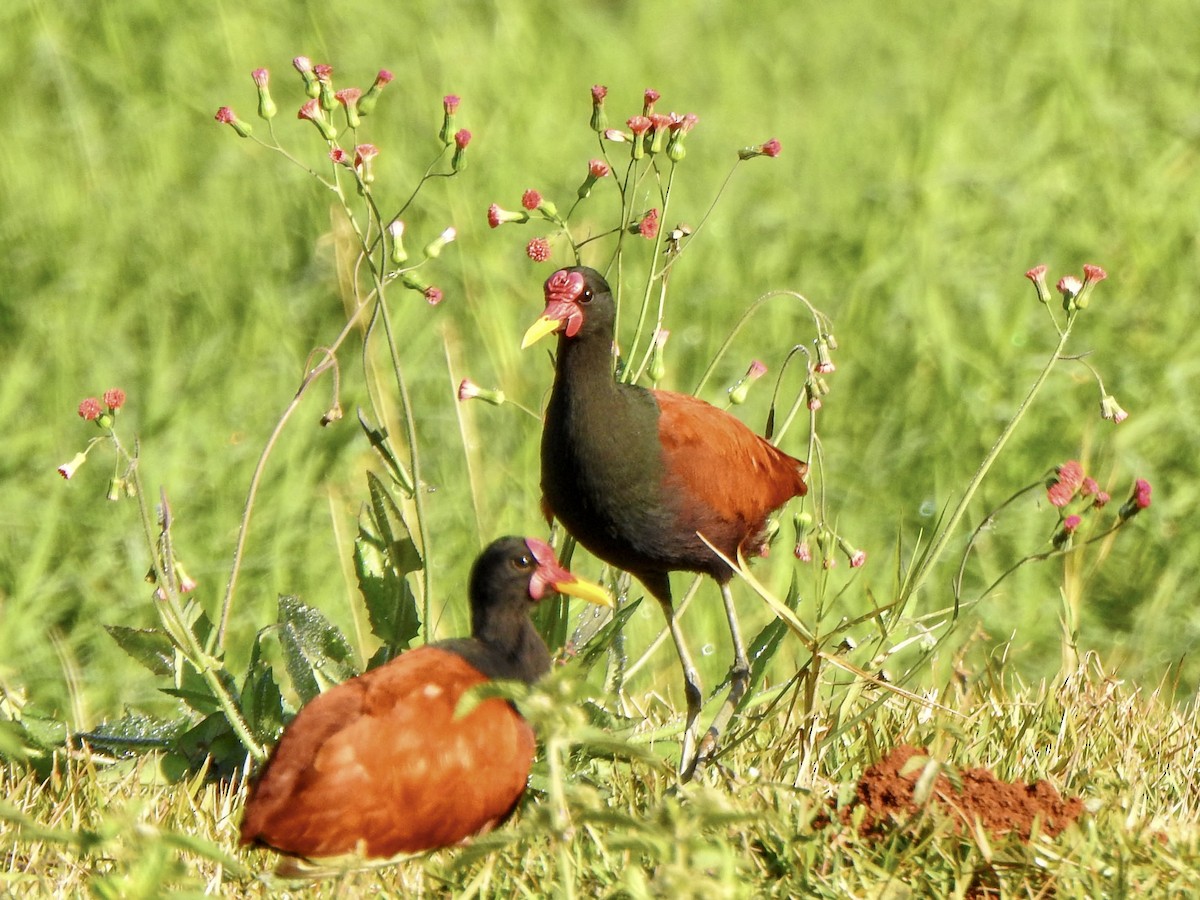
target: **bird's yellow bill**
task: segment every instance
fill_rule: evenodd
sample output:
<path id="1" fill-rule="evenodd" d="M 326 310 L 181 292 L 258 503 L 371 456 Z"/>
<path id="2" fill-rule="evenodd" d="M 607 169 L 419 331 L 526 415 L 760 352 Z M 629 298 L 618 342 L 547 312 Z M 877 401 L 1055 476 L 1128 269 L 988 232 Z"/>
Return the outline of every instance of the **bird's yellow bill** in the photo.
<path id="1" fill-rule="evenodd" d="M 522 351 L 542 338 L 558 330 L 562 324 L 560 320 L 544 315 L 534 322 L 524 334 L 521 345 Z"/>
<path id="2" fill-rule="evenodd" d="M 596 583 L 574 576 L 571 580 L 555 582 L 552 587 L 560 593 L 580 598 L 590 603 L 611 608 L 615 605 L 613 599 L 607 590 Z"/>

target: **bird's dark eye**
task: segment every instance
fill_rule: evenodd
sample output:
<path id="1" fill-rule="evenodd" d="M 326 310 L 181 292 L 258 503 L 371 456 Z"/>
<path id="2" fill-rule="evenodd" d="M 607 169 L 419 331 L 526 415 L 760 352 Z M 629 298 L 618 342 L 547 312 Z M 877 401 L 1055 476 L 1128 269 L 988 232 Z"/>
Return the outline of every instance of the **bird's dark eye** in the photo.
<path id="1" fill-rule="evenodd" d="M 531 555 L 525 554 L 513 559 L 513 564 L 515 568 L 521 571 L 527 571 L 532 570 L 535 566 L 535 562 Z"/>
<path id="2" fill-rule="evenodd" d="M 585 304 L 590 303 L 594 296 L 593 291 L 589 288 L 585 288 L 580 295 L 580 302 Z"/>

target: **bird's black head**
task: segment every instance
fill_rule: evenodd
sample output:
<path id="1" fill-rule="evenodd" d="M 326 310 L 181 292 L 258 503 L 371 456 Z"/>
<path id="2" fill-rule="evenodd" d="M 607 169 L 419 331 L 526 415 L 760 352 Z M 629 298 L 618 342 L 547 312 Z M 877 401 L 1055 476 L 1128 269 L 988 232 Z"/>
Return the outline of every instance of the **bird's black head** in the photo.
<path id="1" fill-rule="evenodd" d="M 546 307 L 542 317 L 529 328 L 524 337 L 522 347 L 527 347 L 545 335 L 558 332 L 567 338 L 585 337 L 596 335 L 611 339 L 615 318 L 615 308 L 609 285 L 599 272 L 589 267 L 578 266 L 559 270 L 548 278 L 544 286 Z"/>
<path id="2" fill-rule="evenodd" d="M 612 606 L 611 598 L 600 586 L 574 576 L 558 563 L 550 546 L 539 539 L 508 536 L 493 541 L 479 556 L 473 566 L 469 581 L 469 595 L 472 613 L 472 632 L 476 634 L 489 622 L 527 614 L 534 603 L 553 591 L 580 597 L 590 602 Z"/>

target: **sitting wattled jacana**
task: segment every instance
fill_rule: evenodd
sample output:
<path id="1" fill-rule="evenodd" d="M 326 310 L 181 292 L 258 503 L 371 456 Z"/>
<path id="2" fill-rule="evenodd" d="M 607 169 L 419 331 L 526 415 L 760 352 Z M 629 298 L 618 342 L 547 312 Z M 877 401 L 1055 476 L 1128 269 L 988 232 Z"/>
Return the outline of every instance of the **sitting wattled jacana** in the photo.
<path id="1" fill-rule="evenodd" d="M 328 690 L 304 706 L 288 727 L 250 790 L 241 827 L 241 842 L 273 849 L 288 857 L 276 871 L 286 875 L 322 874 L 322 863 L 337 868 L 450 846 L 490 829 L 508 817 L 523 793 L 536 749 L 530 725 L 503 698 L 486 699 L 465 715 L 455 715 L 460 700 L 466 691 L 493 678 L 533 682 L 551 670 L 551 655 L 528 616 L 534 604 L 554 590 L 608 606 L 612 599 L 600 586 L 577 578 L 558 564 L 550 545 L 533 538 L 506 537 L 491 543 L 477 559 L 470 575 L 471 636 L 424 645 Z"/>
<path id="2" fill-rule="evenodd" d="M 703 753 L 711 753 L 720 730 L 744 694 L 749 678 L 749 666 L 729 587 L 733 572 L 700 535 L 730 559 L 761 553 L 767 517 L 791 498 L 806 493 L 807 464 L 784 453 L 729 414 L 693 396 L 616 382 L 613 369 L 615 305 L 608 283 L 592 268 L 574 267 L 558 271 L 545 282 L 545 313 L 524 334 L 523 349 L 550 333 L 559 333 L 554 382 L 545 416 L 541 450 L 541 482 L 544 506 L 580 544 L 600 559 L 637 577 L 662 606 L 684 671 L 687 715 L 680 770 L 689 778 L 697 763 L 696 722 L 702 703 L 700 681 L 674 612 L 668 574 L 680 570 L 709 574 L 720 584 L 735 653 L 729 698 L 708 733 Z"/>

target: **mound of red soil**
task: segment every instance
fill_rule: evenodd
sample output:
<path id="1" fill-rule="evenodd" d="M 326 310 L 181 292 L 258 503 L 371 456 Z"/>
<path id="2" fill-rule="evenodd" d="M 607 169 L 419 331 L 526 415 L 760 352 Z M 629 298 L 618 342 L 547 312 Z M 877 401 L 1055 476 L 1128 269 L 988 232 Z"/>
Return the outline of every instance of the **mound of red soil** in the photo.
<path id="1" fill-rule="evenodd" d="M 1077 797 L 1064 799 L 1054 787 L 1044 780 L 1029 784 L 999 781 L 988 769 L 975 768 L 961 772 L 961 790 L 957 789 L 944 772 L 937 775 L 928 802 L 956 820 L 960 830 L 972 829 L 977 819 L 991 836 L 1013 833 L 1026 840 L 1030 835 L 1035 818 L 1040 820 L 1040 831 L 1055 837 L 1077 819 L 1083 811 L 1083 801 Z M 906 745 L 894 749 L 888 756 L 866 769 L 858 782 L 855 798 L 841 813 L 842 822 L 850 823 L 859 807 L 867 810 L 861 826 L 866 833 L 883 833 L 890 823 L 906 821 L 920 812 L 920 805 L 913 799 L 914 788 L 924 769 L 920 762 L 908 765 L 913 758 L 927 755 L 922 749 Z"/>

